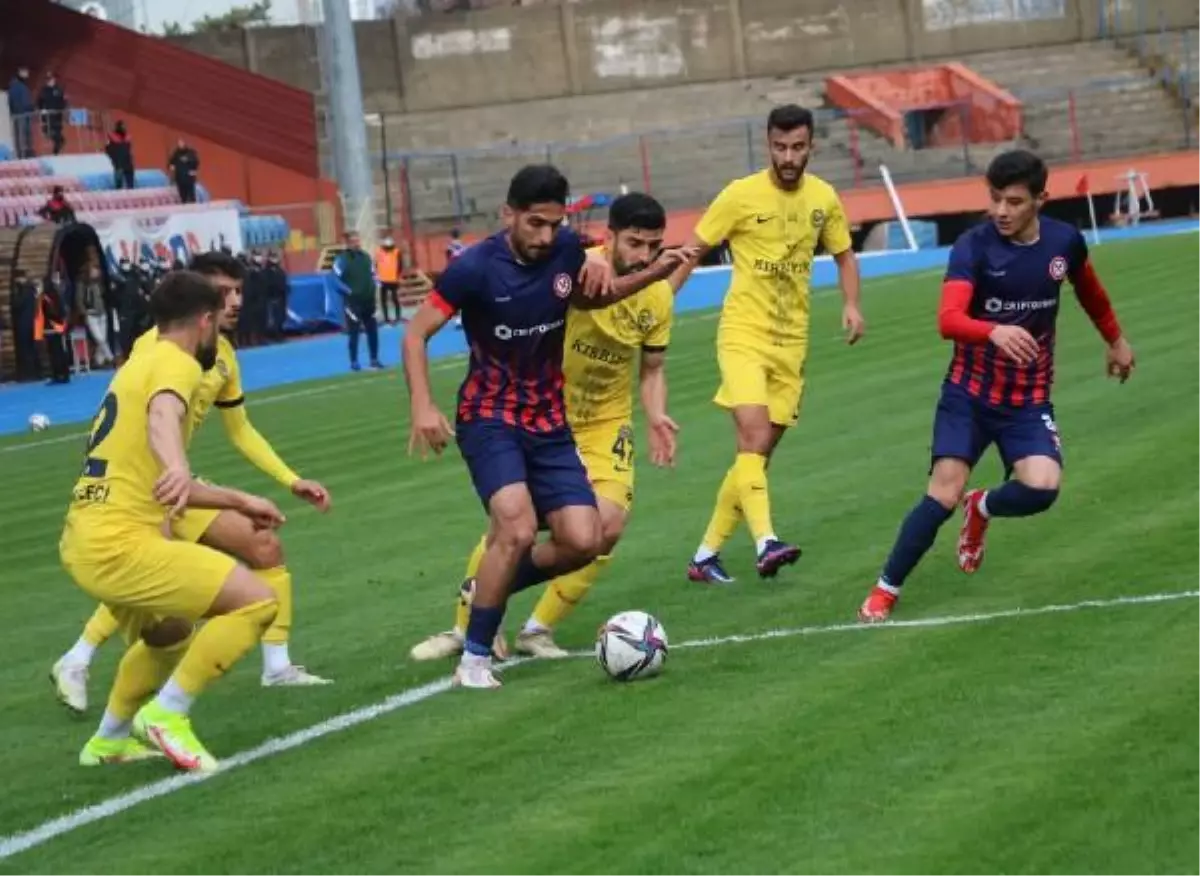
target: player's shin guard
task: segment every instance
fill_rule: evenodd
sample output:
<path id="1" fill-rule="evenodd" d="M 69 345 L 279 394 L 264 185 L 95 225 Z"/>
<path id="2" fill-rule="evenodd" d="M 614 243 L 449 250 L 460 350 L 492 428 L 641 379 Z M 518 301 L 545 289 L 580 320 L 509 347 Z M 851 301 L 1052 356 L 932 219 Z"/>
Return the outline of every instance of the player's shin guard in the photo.
<path id="1" fill-rule="evenodd" d="M 168 679 L 189 647 L 194 637 L 190 637 L 167 648 L 152 648 L 140 639 L 128 648 L 119 664 L 107 706 L 108 714 L 125 721 L 132 720 L 138 709 L 148 701 Z"/>
<path id="2" fill-rule="evenodd" d="M 739 502 L 755 543 L 761 545 L 762 540 L 775 537 L 771 516 L 766 469 L 766 457 L 756 453 L 738 453 L 733 469 L 736 477 Z"/>
<path id="3" fill-rule="evenodd" d="M 269 569 L 256 571 L 257 575 L 269 585 L 275 594 L 278 607 L 275 617 L 262 637 L 263 645 L 284 645 L 288 642 L 293 615 L 293 585 L 291 573 L 283 565 Z"/>
<path id="4" fill-rule="evenodd" d="M 998 488 L 988 491 L 983 500 L 981 510 L 988 518 L 1032 516 L 1047 511 L 1055 502 L 1060 492 L 1056 489 L 1046 489 L 1031 487 L 1018 480 L 1010 480 Z"/>
<path id="5" fill-rule="evenodd" d="M 183 657 L 173 678 L 181 690 L 192 697 L 199 695 L 210 683 L 220 677 L 252 649 L 275 618 L 278 604 L 272 599 L 249 604 L 228 614 L 209 619 L 199 630 Z"/>
<path id="6" fill-rule="evenodd" d="M 898 590 L 915 567 L 933 545 L 940 527 L 952 516 L 953 510 L 945 507 L 929 495 L 925 495 L 908 514 L 902 523 L 891 552 L 886 561 L 880 582 Z"/>
<path id="7" fill-rule="evenodd" d="M 554 570 L 540 567 L 535 564 L 533 558 L 533 548 L 531 547 L 523 553 L 518 561 L 509 592 L 513 594 L 546 582 L 555 577 Z"/>
<path id="8" fill-rule="evenodd" d="M 95 649 L 103 644 L 117 632 L 120 623 L 108 607 L 100 604 L 87 622 L 81 638 Z"/>
<path id="9" fill-rule="evenodd" d="M 505 610 L 503 606 L 494 606 L 484 607 L 471 605 L 464 644 L 464 653 L 478 657 L 490 657 L 494 640 L 502 622 Z"/>
<path id="10" fill-rule="evenodd" d="M 573 612 L 575 608 L 585 597 L 601 573 L 611 560 L 611 556 L 605 555 L 597 558 L 591 563 L 581 569 L 554 579 L 548 586 L 536 605 L 532 614 L 532 620 L 540 628 L 548 630 L 554 629 Z"/>
<path id="11" fill-rule="evenodd" d="M 734 533 L 742 518 L 742 507 L 740 503 L 737 472 L 736 467 L 730 467 L 719 489 L 715 507 L 702 541 L 702 547 L 708 551 L 708 556 L 719 553 L 723 545 Z"/>

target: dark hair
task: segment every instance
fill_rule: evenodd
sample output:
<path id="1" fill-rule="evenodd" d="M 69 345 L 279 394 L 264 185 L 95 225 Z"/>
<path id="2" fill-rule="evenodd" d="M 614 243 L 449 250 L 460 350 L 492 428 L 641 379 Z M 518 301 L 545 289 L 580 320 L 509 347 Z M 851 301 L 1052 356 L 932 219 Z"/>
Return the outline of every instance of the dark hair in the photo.
<path id="1" fill-rule="evenodd" d="M 236 280 L 244 280 L 245 270 L 242 264 L 233 256 L 223 251 L 211 251 L 194 255 L 187 270 L 209 277 L 220 275 Z"/>
<path id="2" fill-rule="evenodd" d="M 553 203 L 565 206 L 569 195 L 569 182 L 553 165 L 528 165 L 516 173 L 510 182 L 506 202 L 509 207 L 516 210 L 529 210 L 534 204 Z"/>
<path id="3" fill-rule="evenodd" d="M 653 197 L 644 193 L 633 192 L 620 196 L 611 203 L 608 219 L 608 226 L 611 231 L 616 232 L 632 229 L 658 231 L 666 228 L 666 215 L 663 206 Z"/>
<path id="4" fill-rule="evenodd" d="M 812 111 L 795 104 L 787 104 L 773 108 L 767 117 L 767 131 L 776 130 L 787 133 L 802 127 L 808 128 L 810 135 L 814 133 L 814 119 Z"/>
<path id="5" fill-rule="evenodd" d="M 150 297 L 150 311 L 157 326 L 162 329 L 190 320 L 206 313 L 216 313 L 223 305 L 221 291 L 205 276 L 196 272 L 184 270 L 169 272 L 155 288 Z"/>
<path id="6" fill-rule="evenodd" d="M 1024 185 L 1035 198 L 1046 190 L 1048 171 L 1043 160 L 1032 152 L 1018 149 L 1004 152 L 996 156 L 989 164 L 986 173 L 987 182 L 991 188 L 998 190 L 1015 185 Z"/>

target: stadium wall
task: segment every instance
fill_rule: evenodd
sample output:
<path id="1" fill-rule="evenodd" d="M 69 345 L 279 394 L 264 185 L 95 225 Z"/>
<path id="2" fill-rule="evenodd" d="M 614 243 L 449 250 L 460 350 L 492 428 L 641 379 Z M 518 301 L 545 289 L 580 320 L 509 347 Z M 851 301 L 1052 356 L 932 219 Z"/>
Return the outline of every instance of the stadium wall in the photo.
<path id="1" fill-rule="evenodd" d="M 663 86 L 967 56 L 974 52 L 1066 43 L 1136 33 L 1149 28 L 1192 28 L 1200 18 L 1195 0 L 1029 0 L 1020 4 L 982 4 L 961 0 L 810 0 L 591 0 L 585 3 L 567 2 L 355 23 L 355 33 L 367 110 L 377 112 L 423 111 Z M 306 26 L 192 35 L 173 39 L 180 46 L 310 92 L 319 90 L 315 32 Z"/>

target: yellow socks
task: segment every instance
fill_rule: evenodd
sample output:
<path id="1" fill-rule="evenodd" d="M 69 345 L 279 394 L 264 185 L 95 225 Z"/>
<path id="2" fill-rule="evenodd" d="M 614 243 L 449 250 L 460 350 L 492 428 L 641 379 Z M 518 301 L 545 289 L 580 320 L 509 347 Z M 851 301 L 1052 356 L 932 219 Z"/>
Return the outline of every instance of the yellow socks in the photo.
<path id="1" fill-rule="evenodd" d="M 702 545 L 709 555 L 719 553 L 723 545 L 735 532 L 742 517 L 742 508 L 739 495 L 736 468 L 732 467 L 727 473 L 718 491 L 717 500 L 710 522 L 703 538 Z"/>
<path id="2" fill-rule="evenodd" d="M 486 535 L 479 540 L 469 557 L 464 574 L 464 583 L 458 595 L 456 603 L 454 629 L 460 633 L 465 635 L 470 614 L 470 607 L 474 589 L 468 589 L 467 582 L 471 581 L 476 575 L 485 552 L 487 543 Z"/>
<path id="3" fill-rule="evenodd" d="M 289 638 L 293 615 L 292 578 L 289 571 L 283 565 L 269 569 L 256 571 L 256 575 L 266 582 L 275 593 L 278 609 L 274 620 L 262 637 L 264 645 L 285 645 Z"/>
<path id="4" fill-rule="evenodd" d="M 739 501 L 749 529 L 757 545 L 761 544 L 763 540 L 775 536 L 771 519 L 766 470 L 766 456 L 754 453 L 737 453 L 733 469 L 736 479 Z"/>
<path id="5" fill-rule="evenodd" d="M 201 627 L 181 660 L 173 678 L 179 689 L 193 698 L 202 692 L 210 683 L 223 675 L 256 644 L 273 621 L 277 612 L 277 603 L 273 599 L 250 604 L 228 614 L 209 619 Z"/>
<path id="6" fill-rule="evenodd" d="M 140 707 L 155 694 L 171 675 L 194 637 L 189 638 L 167 648 L 151 648 L 142 640 L 136 641 L 125 653 L 119 665 L 107 705 L 108 714 L 123 721 L 131 720 Z"/>
<path id="7" fill-rule="evenodd" d="M 87 622 L 82 635 L 82 639 L 94 648 L 98 648 L 117 632 L 119 624 L 117 619 L 108 607 L 100 604 Z"/>
<path id="8" fill-rule="evenodd" d="M 611 561 L 611 557 L 606 555 L 598 557 L 591 563 L 579 570 L 556 578 L 549 583 L 536 605 L 531 617 L 533 624 L 540 628 L 553 629 L 569 616 L 590 590 L 600 574 Z"/>

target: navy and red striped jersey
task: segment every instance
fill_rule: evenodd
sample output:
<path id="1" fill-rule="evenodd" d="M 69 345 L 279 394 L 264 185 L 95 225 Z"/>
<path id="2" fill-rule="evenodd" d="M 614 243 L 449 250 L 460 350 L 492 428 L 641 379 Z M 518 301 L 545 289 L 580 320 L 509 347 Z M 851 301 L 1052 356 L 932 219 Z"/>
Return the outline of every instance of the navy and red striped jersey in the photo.
<path id="1" fill-rule="evenodd" d="M 496 234 L 469 248 L 447 266 L 429 300 L 449 317 L 460 312 L 470 351 L 468 373 L 459 390 L 457 421 L 496 420 L 541 434 L 566 427 L 562 365 L 566 318 L 570 299 L 586 257 L 582 242 L 574 230 L 559 229 L 549 255 L 535 262 L 523 263 L 512 252 L 505 233 Z"/>
<path id="2" fill-rule="evenodd" d="M 991 222 L 976 226 L 959 237 L 951 251 L 942 291 L 939 325 L 943 337 L 954 341 L 954 353 L 945 379 L 992 405 L 1016 407 L 1048 403 L 1054 376 L 1054 349 L 1062 283 L 1069 279 L 1079 300 L 1105 340 L 1112 344 L 1122 334 L 1107 295 L 1090 264 L 1086 242 L 1075 227 L 1052 218 L 1039 217 L 1039 237 L 1031 243 L 1018 243 L 1002 236 Z M 1039 352 L 1034 362 L 1022 366 L 1008 359 L 988 340 L 991 332 L 997 325 L 1015 325 L 1026 329 L 1038 343 Z"/>

